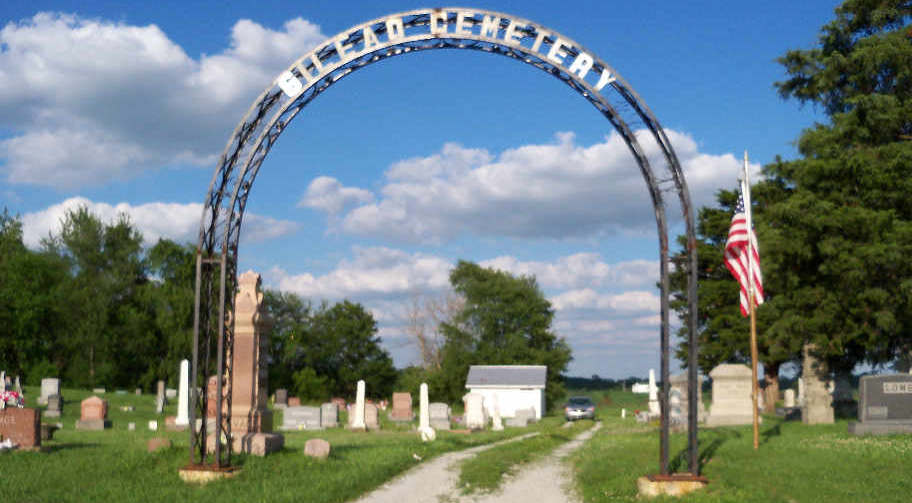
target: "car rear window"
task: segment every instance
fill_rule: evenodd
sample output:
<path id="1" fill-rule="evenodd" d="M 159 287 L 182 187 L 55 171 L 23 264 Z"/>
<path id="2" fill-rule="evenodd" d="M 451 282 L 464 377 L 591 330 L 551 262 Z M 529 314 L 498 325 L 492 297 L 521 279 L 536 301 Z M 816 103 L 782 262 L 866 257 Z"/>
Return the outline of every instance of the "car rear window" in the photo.
<path id="1" fill-rule="evenodd" d="M 585 406 L 593 404 L 590 398 L 584 397 L 574 397 L 569 399 L 569 405 L 581 406 Z"/>

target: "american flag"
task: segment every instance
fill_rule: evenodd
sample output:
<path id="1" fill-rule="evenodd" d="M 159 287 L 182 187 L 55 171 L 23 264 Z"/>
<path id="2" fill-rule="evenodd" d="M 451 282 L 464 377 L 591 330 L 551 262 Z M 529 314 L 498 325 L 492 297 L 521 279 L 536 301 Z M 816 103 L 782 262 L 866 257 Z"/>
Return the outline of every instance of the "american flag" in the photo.
<path id="1" fill-rule="evenodd" d="M 740 284 L 740 308 L 743 316 L 749 316 L 749 279 L 747 274 L 748 266 L 747 250 L 748 246 L 748 232 L 744 204 L 743 194 L 739 192 L 739 197 L 735 212 L 732 219 L 725 248 L 725 265 Z M 763 294 L 762 277 L 756 235 L 751 228 L 750 233 L 752 256 L 752 271 L 754 279 L 755 295 L 755 305 L 762 304 L 764 299 Z"/>

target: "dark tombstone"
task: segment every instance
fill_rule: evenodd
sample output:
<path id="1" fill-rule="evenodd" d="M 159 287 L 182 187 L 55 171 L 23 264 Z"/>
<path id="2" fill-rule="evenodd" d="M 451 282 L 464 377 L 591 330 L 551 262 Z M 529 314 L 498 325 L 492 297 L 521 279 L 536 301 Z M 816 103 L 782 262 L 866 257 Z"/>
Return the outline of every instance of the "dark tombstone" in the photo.
<path id="1" fill-rule="evenodd" d="M 47 409 L 45 410 L 43 415 L 46 417 L 60 417 L 62 412 L 63 401 L 61 396 L 57 394 L 53 394 L 46 397 Z"/>
<path id="2" fill-rule="evenodd" d="M 912 374 L 894 374 L 890 375 L 864 376 L 860 379 L 859 388 L 858 422 L 850 422 L 848 426 L 849 433 L 860 435 L 870 434 L 877 435 L 904 433 L 912 433 Z"/>

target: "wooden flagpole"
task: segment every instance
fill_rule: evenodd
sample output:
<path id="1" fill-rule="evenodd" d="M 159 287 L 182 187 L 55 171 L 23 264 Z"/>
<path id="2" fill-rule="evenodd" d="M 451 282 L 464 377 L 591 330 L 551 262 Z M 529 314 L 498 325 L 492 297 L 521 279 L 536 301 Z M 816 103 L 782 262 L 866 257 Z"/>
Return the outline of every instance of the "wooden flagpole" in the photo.
<path id="1" fill-rule="evenodd" d="M 756 451 L 759 446 L 759 421 L 758 398 L 759 393 L 758 376 L 758 352 L 756 330 L 755 307 L 755 290 L 753 270 L 753 233 L 750 191 L 750 182 L 748 166 L 748 155 L 745 149 L 743 166 L 742 195 L 744 199 L 744 206 L 746 220 L 748 249 L 747 247 L 748 263 L 749 294 L 750 336 L 750 345 L 752 365 L 752 400 L 753 422 L 753 446 Z"/>

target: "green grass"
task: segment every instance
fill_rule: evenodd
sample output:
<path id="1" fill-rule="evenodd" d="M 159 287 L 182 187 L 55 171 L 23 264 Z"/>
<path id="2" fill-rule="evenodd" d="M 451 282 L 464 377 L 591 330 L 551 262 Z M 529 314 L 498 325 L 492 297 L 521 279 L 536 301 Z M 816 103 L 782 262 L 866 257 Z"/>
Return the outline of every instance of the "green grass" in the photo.
<path id="1" fill-rule="evenodd" d="M 819 502 L 833 503 L 870 501 L 885 502 L 907 502 L 912 491 L 912 436 L 856 437 L 847 434 L 847 422 L 839 421 L 833 425 L 808 426 L 798 422 L 785 422 L 773 416 L 765 416 L 761 426 L 760 449 L 753 451 L 751 426 L 701 429 L 699 438 L 701 457 L 704 462 L 701 473 L 711 481 L 706 489 L 672 501 L 693 502 Z M 585 502 L 636 501 L 636 478 L 658 471 L 658 436 L 655 428 L 637 432 L 630 419 L 621 422 L 619 415 L 605 411 L 606 424 L 588 443 L 570 457 Z M 671 464 L 675 471 L 686 471 L 686 433 L 671 435 Z M 612 397 L 622 401 L 628 399 L 612 393 Z"/>
<path id="2" fill-rule="evenodd" d="M 51 440 L 43 443 L 49 452 L 11 452 L 0 455 L 0 492 L 4 500 L 18 503 L 106 501 L 136 502 L 191 501 L 213 501 L 218 498 L 234 501 L 283 501 L 341 502 L 357 497 L 421 462 L 445 452 L 487 443 L 523 433 L 519 428 L 501 432 L 483 432 L 469 435 L 439 432 L 436 442 L 422 443 L 414 431 L 382 431 L 367 433 L 358 433 L 337 429 L 314 432 L 285 432 L 286 449 L 264 458 L 238 455 L 231 459 L 243 469 L 237 477 L 200 486 L 184 484 L 178 477 L 178 470 L 189 461 L 188 433 L 148 431 L 147 422 L 152 419 L 164 420 L 154 414 L 154 395 L 127 395 L 105 394 L 113 427 L 101 432 L 77 431 L 72 427 L 79 414 L 79 401 L 91 394 L 85 391 L 65 389 L 63 393 L 67 401 L 61 421 L 65 426 Z M 324 461 L 313 460 L 302 453 L 306 439 L 323 437 L 333 445 L 330 458 Z M 151 437 L 170 437 L 175 447 L 149 454 L 145 444 Z M 30 387 L 27 391 L 32 406 L 39 390 Z M 126 430 L 129 421 L 136 422 L 137 431 Z M 121 411 L 123 405 L 135 406 L 134 412 Z M 166 410 L 166 414 L 175 414 L 173 403 Z M 57 419 L 49 418 L 43 422 L 56 423 Z"/>
<path id="3" fill-rule="evenodd" d="M 538 431 L 539 435 L 519 441 L 508 443 L 486 450 L 463 462 L 460 470 L 459 486 L 464 494 L 475 492 L 490 492 L 499 487 L 504 478 L 518 471 L 523 465 L 534 461 L 549 453 L 560 445 L 571 440 L 582 431 L 593 426 L 593 421 L 587 420 L 577 421 L 567 428 L 560 427 L 564 422 L 563 417 L 545 417 L 535 427 L 517 429 L 526 432 Z"/>

